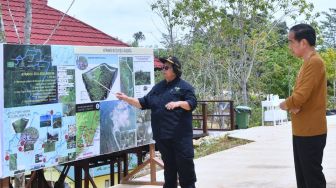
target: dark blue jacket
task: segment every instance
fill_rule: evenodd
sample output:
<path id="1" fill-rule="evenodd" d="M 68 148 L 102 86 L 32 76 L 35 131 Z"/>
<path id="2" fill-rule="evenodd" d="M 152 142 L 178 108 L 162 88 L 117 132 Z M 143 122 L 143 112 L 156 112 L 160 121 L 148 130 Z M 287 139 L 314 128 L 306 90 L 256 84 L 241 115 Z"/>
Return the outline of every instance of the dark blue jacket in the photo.
<path id="1" fill-rule="evenodd" d="M 192 126 L 192 111 L 196 108 L 197 104 L 197 100 L 195 96 L 194 89 L 190 84 L 179 78 L 177 78 L 172 81 L 168 82 L 164 80 L 155 85 L 149 93 L 142 98 L 138 98 L 143 110 L 144 109 L 151 109 L 151 123 L 153 132 L 153 136 L 154 140 L 161 139 L 167 139 L 183 137 L 192 137 L 193 133 Z M 188 111 L 181 108 L 180 107 L 173 110 L 166 110 L 165 105 L 172 101 L 187 101 L 192 109 Z"/>

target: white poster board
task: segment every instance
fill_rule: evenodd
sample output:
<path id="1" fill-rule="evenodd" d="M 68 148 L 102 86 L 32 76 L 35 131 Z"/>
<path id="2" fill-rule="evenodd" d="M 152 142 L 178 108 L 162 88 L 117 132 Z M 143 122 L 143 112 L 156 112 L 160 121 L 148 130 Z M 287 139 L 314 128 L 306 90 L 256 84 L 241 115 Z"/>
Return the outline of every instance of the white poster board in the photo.
<path id="1" fill-rule="evenodd" d="M 7 177 L 19 173 L 53 166 L 67 162 L 114 152 L 135 147 L 153 142 L 150 124 L 150 112 L 138 110 L 115 97 L 115 93 L 120 91 L 132 97 L 141 97 L 148 93 L 154 84 L 154 59 L 152 49 L 138 48 L 104 47 L 41 45 L 18 45 L 2 44 L 0 48 L 1 65 L 0 70 L 3 75 L 0 80 L 0 102 L 1 146 L 0 177 Z"/>

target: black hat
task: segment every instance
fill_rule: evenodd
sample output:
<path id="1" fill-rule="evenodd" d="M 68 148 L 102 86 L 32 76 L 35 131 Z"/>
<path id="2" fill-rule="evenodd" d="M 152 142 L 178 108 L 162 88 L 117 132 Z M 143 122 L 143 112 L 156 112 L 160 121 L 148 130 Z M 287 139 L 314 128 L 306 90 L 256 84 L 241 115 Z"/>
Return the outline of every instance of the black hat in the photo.
<path id="1" fill-rule="evenodd" d="M 181 68 L 181 64 L 178 59 L 179 58 L 177 58 L 173 56 L 169 56 L 168 58 L 163 57 L 165 58 L 159 58 L 159 59 L 162 63 L 166 63 L 167 62 L 177 66 L 179 68 Z"/>

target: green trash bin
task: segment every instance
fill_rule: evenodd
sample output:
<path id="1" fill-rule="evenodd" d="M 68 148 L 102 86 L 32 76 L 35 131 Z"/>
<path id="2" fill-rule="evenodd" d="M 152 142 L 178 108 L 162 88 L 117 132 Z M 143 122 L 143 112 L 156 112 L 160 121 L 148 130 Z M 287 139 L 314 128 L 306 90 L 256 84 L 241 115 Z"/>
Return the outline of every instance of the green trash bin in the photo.
<path id="1" fill-rule="evenodd" d="M 251 108 L 246 106 L 238 106 L 235 108 L 236 116 L 236 124 L 238 129 L 244 129 L 248 128 L 249 124 L 249 120 L 251 112 Z"/>

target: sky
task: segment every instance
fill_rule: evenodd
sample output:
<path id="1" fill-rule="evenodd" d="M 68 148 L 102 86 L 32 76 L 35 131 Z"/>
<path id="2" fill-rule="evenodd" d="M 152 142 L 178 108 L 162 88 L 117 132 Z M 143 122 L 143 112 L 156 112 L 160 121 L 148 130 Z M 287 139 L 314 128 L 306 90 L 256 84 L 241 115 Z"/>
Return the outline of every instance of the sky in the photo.
<path id="1" fill-rule="evenodd" d="M 144 33 L 146 40 L 139 44 L 143 46 L 149 46 L 160 45 L 161 37 L 162 36 L 159 30 L 163 27 L 160 18 L 153 13 L 150 7 L 151 0 L 94 0 L 96 1 L 88 0 L 75 0 L 75 1 L 68 13 L 70 15 L 96 28 L 113 37 L 120 39 L 124 42 L 128 43 L 134 41 L 133 34 L 140 31 Z M 65 13 L 73 0 L 49 0 L 48 5 Z"/>
<path id="2" fill-rule="evenodd" d="M 96 1 L 88 0 L 75 0 L 75 1 L 68 13 L 70 15 L 98 29 L 111 36 L 119 39 L 124 42 L 129 43 L 133 41 L 133 34 L 140 31 L 143 32 L 146 38 L 145 41 L 140 42 L 140 46 L 149 47 L 163 47 L 160 43 L 162 36 L 161 32 L 164 28 L 162 22 L 158 16 L 151 10 L 150 5 L 154 0 L 94 0 Z M 315 5 L 315 11 L 328 11 L 329 8 L 336 8 L 336 3 L 330 3 L 335 0 L 305 0 L 312 3 Z M 48 5 L 65 13 L 73 0 L 49 0 Z"/>

